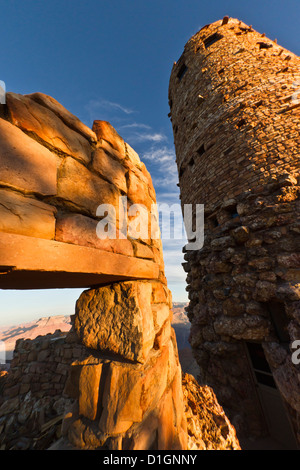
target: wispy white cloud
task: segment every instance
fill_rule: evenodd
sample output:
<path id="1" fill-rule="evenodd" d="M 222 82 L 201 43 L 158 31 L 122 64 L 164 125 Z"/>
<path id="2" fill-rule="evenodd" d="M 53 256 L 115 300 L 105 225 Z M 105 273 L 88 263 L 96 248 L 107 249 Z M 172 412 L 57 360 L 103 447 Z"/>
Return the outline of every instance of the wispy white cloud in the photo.
<path id="1" fill-rule="evenodd" d="M 113 111 L 121 112 L 122 114 L 129 115 L 133 114 L 135 112 L 134 110 L 119 103 L 99 98 L 100 99 L 93 99 L 88 102 L 85 107 L 85 108 L 89 114 L 90 119 L 93 120 L 95 119 L 95 113 L 101 112 L 106 111 L 104 112 L 110 113 Z"/>
<path id="2" fill-rule="evenodd" d="M 136 133 L 132 135 L 131 140 L 135 142 L 135 143 L 148 142 L 146 141 L 154 142 L 156 143 L 161 142 L 167 139 L 165 135 L 160 133 L 154 133 L 156 132 L 152 133 Z"/>
<path id="3" fill-rule="evenodd" d="M 119 129 L 129 129 L 136 128 L 147 129 L 147 130 L 151 129 L 151 126 L 142 123 L 132 122 L 134 123 L 127 124 L 120 126 L 119 125 Z"/>
<path id="4" fill-rule="evenodd" d="M 141 155 L 142 160 L 149 163 L 149 167 L 153 167 L 153 177 L 154 183 L 156 187 L 166 187 L 166 178 L 170 188 L 175 188 L 178 180 L 177 166 L 175 160 L 175 152 L 172 148 L 165 146 L 161 147 L 153 147 L 148 151 Z"/>

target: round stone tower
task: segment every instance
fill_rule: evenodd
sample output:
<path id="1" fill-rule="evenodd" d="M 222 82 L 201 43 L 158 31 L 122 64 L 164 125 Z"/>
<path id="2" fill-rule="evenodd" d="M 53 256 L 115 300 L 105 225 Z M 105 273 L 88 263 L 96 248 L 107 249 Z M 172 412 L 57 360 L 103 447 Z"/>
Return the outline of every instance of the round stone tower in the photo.
<path id="1" fill-rule="evenodd" d="M 300 99 L 300 58 L 238 20 L 225 17 L 221 20 L 205 26 L 188 41 L 178 62 L 173 65 L 169 88 L 169 101 L 179 178 L 181 204 L 205 204 L 204 246 L 198 251 L 185 251 L 189 303 L 188 314 L 192 325 L 190 341 L 201 371 L 200 380 L 211 385 L 241 435 L 254 436 L 269 434 L 286 447 L 295 447 L 300 440 L 300 351 L 300 303 L 299 202 L 300 137 L 299 133 Z"/>

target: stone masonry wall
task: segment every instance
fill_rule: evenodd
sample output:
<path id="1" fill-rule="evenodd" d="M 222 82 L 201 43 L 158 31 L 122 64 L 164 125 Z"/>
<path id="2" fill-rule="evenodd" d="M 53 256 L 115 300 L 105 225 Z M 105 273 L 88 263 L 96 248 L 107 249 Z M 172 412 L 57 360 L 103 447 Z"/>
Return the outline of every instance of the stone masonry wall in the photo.
<path id="1" fill-rule="evenodd" d="M 0 173 L 0 231 L 61 242 L 78 246 L 85 246 L 123 255 L 148 260 L 162 266 L 162 247 L 160 239 L 150 239 L 150 235 L 143 238 L 119 237 L 119 197 L 127 196 L 127 209 L 134 204 L 144 204 L 149 211 L 156 198 L 150 174 L 135 151 L 123 140 L 109 123 L 95 120 L 92 131 L 51 97 L 40 93 L 22 96 L 14 93 L 6 93 L 6 105 L 0 105 L 0 134 L 1 144 Z M 116 239 L 101 239 L 96 236 L 96 228 L 101 216 L 97 216 L 97 207 L 101 204 L 112 204 L 116 210 L 116 223 L 111 222 L 116 228 Z M 162 268 L 159 276 L 166 283 Z"/>
<path id="2" fill-rule="evenodd" d="M 169 99 L 177 162 L 180 179 L 181 201 L 185 204 L 194 202 L 212 204 L 236 196 L 242 191 L 261 184 L 269 178 L 285 171 L 295 173 L 299 168 L 299 93 L 300 81 L 299 58 L 244 23 L 231 18 L 223 26 L 221 20 L 203 28 L 188 41 L 180 58 L 173 66 L 169 88 Z"/>
<path id="3" fill-rule="evenodd" d="M 18 340 L 14 352 L 14 357 L 9 371 L 0 373 L 0 450 L 24 450 L 73 449 L 91 444 L 91 433 L 86 423 L 92 424 L 87 418 L 79 414 L 79 408 L 86 413 L 97 392 L 94 387 L 90 388 L 93 373 L 100 366 L 108 381 L 107 372 L 121 369 L 117 362 L 107 359 L 97 360 L 90 357 L 90 351 L 78 341 L 78 337 L 72 333 L 57 332 L 31 340 Z M 200 387 L 194 377 L 185 374 L 182 379 L 183 395 L 179 397 L 184 403 L 184 413 L 187 423 L 187 448 L 191 450 L 239 450 L 240 446 L 234 428 L 220 406 L 212 390 L 208 387 Z M 155 442 L 155 421 L 160 417 L 153 407 L 151 419 L 146 420 L 147 426 L 150 426 L 148 437 Z M 144 383 L 151 380 L 151 392 L 155 391 L 158 370 L 148 368 L 148 376 Z M 110 386 L 104 387 L 102 378 L 103 390 L 99 390 L 104 405 L 108 403 Z M 132 384 L 122 385 L 122 389 L 116 394 L 114 407 L 118 406 L 119 394 L 129 390 Z M 106 440 L 102 448 L 115 447 L 115 438 Z M 79 390 L 79 381 L 89 376 L 89 380 L 84 381 L 87 388 Z M 139 427 L 142 431 L 141 440 L 145 440 L 147 434 L 140 424 Z M 136 416 L 136 410 L 128 410 L 130 418 Z M 97 362 L 96 369 L 91 369 L 91 362 Z M 70 434 L 73 445 L 65 438 Z M 126 379 L 129 367 L 124 367 Z M 75 429 L 70 424 L 76 419 Z M 97 435 L 97 428 L 94 422 L 94 431 Z M 97 441 L 94 435 L 93 449 Z M 158 400 L 154 395 L 153 405 Z M 161 359 L 156 368 L 162 365 Z M 138 406 L 136 402 L 130 406 Z M 134 399 L 138 398 L 134 392 Z M 144 394 L 143 404 L 146 398 Z"/>
<path id="4" fill-rule="evenodd" d="M 63 423 L 64 433 L 70 444 L 78 448 L 143 449 L 185 449 L 187 445 L 187 424 L 185 418 L 180 366 L 175 335 L 171 325 L 171 295 L 165 278 L 162 245 L 158 232 L 153 238 L 153 225 L 157 220 L 151 210 L 156 198 L 150 175 L 134 150 L 123 140 L 109 123 L 95 120 L 92 131 L 52 98 L 40 93 L 23 96 L 7 92 L 6 104 L 1 107 L 0 130 L 0 232 L 7 234 L 23 235 L 22 241 L 16 236 L 17 248 L 22 256 L 24 251 L 20 244 L 30 238 L 36 239 L 42 248 L 26 254 L 26 263 L 31 261 L 33 265 L 41 258 L 46 264 L 39 267 L 40 276 L 48 269 L 49 264 L 40 239 L 61 242 L 53 256 L 63 247 L 61 255 L 68 264 L 70 272 L 54 272 L 55 287 L 65 286 L 72 272 L 77 272 L 81 257 L 91 256 L 95 253 L 79 250 L 83 246 L 98 249 L 100 253 L 98 272 L 106 262 L 106 276 L 84 291 L 78 300 L 72 328 L 66 339 L 67 343 L 74 342 L 75 346 L 64 346 L 62 356 L 56 356 L 59 348 L 49 355 L 49 349 L 28 353 L 37 357 L 29 367 L 14 372 L 14 366 L 26 353 L 27 343 L 19 343 L 5 390 L 6 396 L 17 402 L 19 391 L 36 395 L 45 391 L 50 397 L 56 391 L 75 401 L 73 409 L 66 416 Z M 119 202 L 121 196 L 126 196 L 125 220 L 134 221 L 139 214 L 129 212 L 133 204 L 142 204 L 148 217 L 145 234 L 135 236 L 123 231 L 124 217 L 121 213 Z M 99 239 L 96 229 L 104 214 L 97 214 L 99 204 L 110 204 L 115 210 L 116 218 L 109 221 L 109 227 L 116 232 L 116 238 Z M 63 250 L 71 245 L 78 248 L 71 259 Z M 4 277 L 15 271 L 13 266 L 3 272 Z M 47 378 L 47 367 L 52 373 L 51 383 Z M 66 389 L 62 387 L 70 368 Z M 31 272 L 25 269 L 24 283 Z M 121 255 L 107 258 L 106 253 Z M 39 275 L 36 284 L 30 288 L 39 287 Z"/>
<path id="5" fill-rule="evenodd" d="M 192 324 L 190 341 L 201 372 L 201 380 L 211 386 L 241 435 L 251 436 L 260 435 L 266 431 L 247 354 L 247 344 L 258 344 L 262 347 L 277 387 L 284 401 L 296 436 L 300 441 L 299 365 L 292 363 L 293 341 L 300 338 L 299 303 L 300 298 L 299 231 L 299 116 L 300 58 L 240 21 L 226 17 L 224 19 L 205 26 L 187 42 L 182 55 L 172 70 L 169 89 L 170 116 L 173 128 L 182 207 L 187 203 L 204 204 L 205 222 L 204 247 L 198 251 L 185 251 L 184 269 L 187 273 L 187 288 L 190 300 L 188 314 Z"/>

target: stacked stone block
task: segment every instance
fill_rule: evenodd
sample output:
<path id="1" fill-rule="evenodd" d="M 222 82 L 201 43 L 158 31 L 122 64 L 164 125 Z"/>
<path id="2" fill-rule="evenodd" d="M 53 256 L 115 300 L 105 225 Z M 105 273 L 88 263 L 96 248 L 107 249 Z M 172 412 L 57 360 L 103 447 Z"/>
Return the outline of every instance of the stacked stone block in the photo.
<path id="1" fill-rule="evenodd" d="M 124 256 L 142 258 L 157 263 L 162 256 L 162 249 L 160 239 L 150 239 L 150 226 L 148 236 L 142 240 L 124 236 L 119 238 L 119 197 L 127 196 L 127 209 L 134 204 L 145 204 L 149 210 L 156 200 L 151 176 L 137 154 L 117 133 L 110 124 L 104 121 L 95 121 L 92 131 L 51 97 L 40 93 L 22 96 L 14 93 L 6 93 L 6 105 L 1 105 L 0 132 L 1 140 L 0 177 L 1 215 L 0 230 L 3 232 L 57 241 L 80 246 L 85 246 L 124 255 Z M 112 204 L 116 209 L 116 239 L 99 239 L 96 234 L 96 227 L 101 217 L 96 215 L 99 204 Z"/>

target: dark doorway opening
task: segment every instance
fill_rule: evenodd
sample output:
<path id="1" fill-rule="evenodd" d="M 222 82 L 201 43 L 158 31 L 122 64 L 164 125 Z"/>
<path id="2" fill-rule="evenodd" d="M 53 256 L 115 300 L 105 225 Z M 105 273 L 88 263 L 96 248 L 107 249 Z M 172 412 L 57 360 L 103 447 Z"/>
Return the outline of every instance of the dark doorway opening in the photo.
<path id="1" fill-rule="evenodd" d="M 299 450 L 298 446 L 288 414 L 280 393 L 277 387 L 263 349 L 262 345 L 259 343 L 246 342 L 247 353 L 259 400 L 269 434 L 272 439 L 277 442 L 281 449 L 286 450 Z"/>

